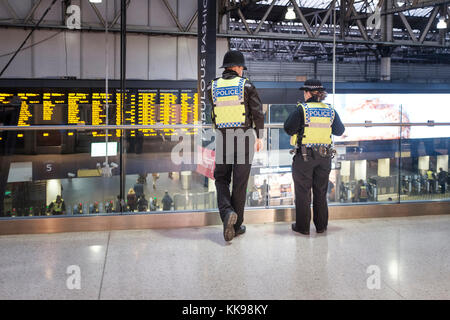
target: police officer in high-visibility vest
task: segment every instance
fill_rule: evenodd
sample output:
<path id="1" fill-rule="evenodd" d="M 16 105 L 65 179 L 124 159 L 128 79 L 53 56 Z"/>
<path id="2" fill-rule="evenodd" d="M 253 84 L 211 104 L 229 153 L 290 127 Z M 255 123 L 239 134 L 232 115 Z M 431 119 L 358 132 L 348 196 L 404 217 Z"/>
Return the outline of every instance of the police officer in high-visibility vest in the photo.
<path id="1" fill-rule="evenodd" d="M 318 234 L 327 230 L 328 220 L 327 190 L 333 152 L 332 143 L 332 135 L 343 135 L 345 128 L 337 113 L 331 105 L 322 102 L 327 94 L 320 81 L 311 79 L 306 81 L 300 89 L 304 91 L 304 103 L 298 103 L 296 110 L 287 119 L 284 124 L 285 131 L 292 136 L 291 143 L 295 148 L 292 169 L 295 191 L 296 223 L 292 224 L 292 230 L 305 235 L 309 235 L 311 215 L 310 207 L 311 203 L 311 187 L 313 195 L 313 220 Z"/>
<path id="2" fill-rule="evenodd" d="M 255 87 L 247 78 L 243 77 L 243 72 L 246 68 L 243 54 L 238 51 L 228 51 L 224 56 L 222 68 L 225 68 L 222 77 L 214 79 L 207 88 L 208 95 L 212 108 L 212 121 L 216 130 L 216 160 L 214 174 L 219 210 L 223 225 L 223 233 L 225 241 L 231 241 L 235 236 L 243 234 L 246 230 L 243 224 L 247 185 L 254 153 L 261 150 L 263 146 L 262 142 L 264 125 L 264 116 L 262 108 L 262 104 Z M 231 180 L 233 181 L 231 193 L 230 188 Z"/>
<path id="3" fill-rule="evenodd" d="M 64 200 L 62 199 L 60 195 L 57 195 L 56 200 L 53 200 L 50 205 L 49 208 L 49 212 L 53 215 L 63 215 L 66 213 L 66 209 Z"/>
<path id="4" fill-rule="evenodd" d="M 435 193 L 436 185 L 435 186 L 436 177 L 435 173 L 430 169 L 426 171 L 427 179 L 429 187 L 429 193 Z"/>

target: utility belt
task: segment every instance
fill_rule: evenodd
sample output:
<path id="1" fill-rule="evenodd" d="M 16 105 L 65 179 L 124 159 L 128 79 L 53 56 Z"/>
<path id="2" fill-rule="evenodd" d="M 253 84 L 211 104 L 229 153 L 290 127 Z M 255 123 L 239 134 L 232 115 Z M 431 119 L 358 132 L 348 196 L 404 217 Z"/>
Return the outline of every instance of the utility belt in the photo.
<path id="1" fill-rule="evenodd" d="M 328 158 L 334 158 L 336 154 L 336 149 L 335 149 L 330 145 L 327 146 L 323 145 L 310 147 L 306 147 L 306 145 L 302 145 L 300 146 L 296 146 L 296 148 L 292 150 L 291 149 L 291 153 L 297 154 L 301 154 L 305 162 L 309 160 L 312 156 L 313 159 Z"/>

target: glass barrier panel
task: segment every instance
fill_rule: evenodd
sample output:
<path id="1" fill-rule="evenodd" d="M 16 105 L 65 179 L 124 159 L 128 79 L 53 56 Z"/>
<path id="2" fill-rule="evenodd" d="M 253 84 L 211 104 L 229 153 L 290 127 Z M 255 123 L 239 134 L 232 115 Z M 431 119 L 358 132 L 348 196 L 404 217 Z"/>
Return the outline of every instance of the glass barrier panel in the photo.
<path id="1" fill-rule="evenodd" d="M 116 197 L 120 194 L 120 138 L 108 132 L 108 145 L 105 141 L 106 130 L 25 130 L 21 131 L 4 131 L 0 133 L 0 158 L 2 170 L 0 175 L 1 199 L 1 217 L 100 214 L 118 212 L 122 212 Z"/>
<path id="2" fill-rule="evenodd" d="M 124 159 L 126 171 L 126 181 L 125 186 L 126 194 L 127 212 L 189 211 L 217 209 L 217 204 L 213 177 L 214 151 L 210 144 L 206 146 L 200 137 L 213 135 L 211 128 L 206 135 L 198 129 L 169 129 L 153 130 L 152 134 L 147 133 L 147 129 L 139 129 L 135 130 L 127 130 Z"/>
<path id="3" fill-rule="evenodd" d="M 400 127 L 391 126 L 387 127 L 347 127 L 342 136 L 335 136 L 334 143 L 337 152 L 337 156 L 334 160 L 334 169 L 331 170 L 329 190 L 330 194 L 329 198 L 330 202 L 347 203 L 374 202 L 394 202 L 399 201 L 398 189 L 399 187 L 399 165 L 398 154 L 400 147 Z"/>
<path id="4" fill-rule="evenodd" d="M 328 199 L 330 204 L 373 202 L 394 202 L 399 201 L 398 191 L 399 179 L 399 167 L 398 152 L 400 148 L 400 127 L 347 127 L 345 133 L 340 137 L 335 137 L 335 147 L 338 155 L 333 159 L 328 188 Z M 270 135 L 269 151 L 271 160 L 253 179 L 260 182 L 266 181 L 268 188 L 268 206 L 290 206 L 294 204 L 294 185 L 292 177 L 292 160 L 294 147 L 290 146 L 288 138 L 282 129 L 269 129 Z M 279 143 L 275 140 L 279 138 Z"/>
<path id="5" fill-rule="evenodd" d="M 422 126 L 420 127 L 402 128 L 408 130 L 409 134 L 408 138 L 402 140 L 401 149 L 401 177 L 400 200 L 405 201 L 447 200 L 450 200 L 450 193 L 448 189 L 450 184 L 448 172 L 449 164 L 450 140 L 450 126 Z"/>
<path id="6" fill-rule="evenodd" d="M 195 211 L 217 211 L 217 195 L 213 176 L 215 161 L 215 130 L 186 128 L 173 129 L 163 128 L 142 129 L 76 130 L 45 130 L 44 126 L 34 130 L 0 131 L 1 191 L 1 217 L 57 216 L 64 215 L 129 214 Z M 443 171 L 448 172 L 448 160 L 449 147 L 448 126 L 421 127 L 419 131 L 422 138 L 400 138 L 420 127 L 353 127 L 348 126 L 343 136 L 334 139 L 337 156 L 333 159 L 328 190 L 328 200 L 331 205 L 408 201 L 449 200 L 448 177 Z M 294 207 L 294 188 L 292 177 L 292 148 L 282 127 L 265 128 L 264 150 L 255 153 L 247 189 L 246 208 Z M 62 198 L 64 205 L 59 202 L 58 195 Z"/>

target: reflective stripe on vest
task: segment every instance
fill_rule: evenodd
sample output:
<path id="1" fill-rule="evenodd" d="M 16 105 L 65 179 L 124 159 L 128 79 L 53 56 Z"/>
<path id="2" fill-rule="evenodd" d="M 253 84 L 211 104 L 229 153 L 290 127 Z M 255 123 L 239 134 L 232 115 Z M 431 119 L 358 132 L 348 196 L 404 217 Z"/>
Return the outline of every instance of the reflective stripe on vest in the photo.
<path id="1" fill-rule="evenodd" d="M 332 131 L 331 127 L 334 119 L 335 113 L 333 109 L 329 104 L 314 102 L 312 103 L 301 104 L 298 106 L 303 108 L 304 120 L 305 124 L 302 141 L 302 145 L 309 147 L 324 145 L 326 146 L 331 145 L 332 141 L 331 137 Z M 291 145 L 296 146 L 297 144 L 297 134 L 291 137 Z"/>
<path id="2" fill-rule="evenodd" d="M 53 202 L 54 205 L 53 210 L 56 212 L 62 212 L 62 206 L 63 200 L 60 200 L 62 201 L 58 204 L 55 199 Z"/>
<path id="3" fill-rule="evenodd" d="M 213 111 L 217 128 L 243 127 L 245 124 L 244 88 L 246 80 L 245 78 L 237 77 L 231 79 L 226 79 L 220 78 L 213 81 L 212 84 Z"/>

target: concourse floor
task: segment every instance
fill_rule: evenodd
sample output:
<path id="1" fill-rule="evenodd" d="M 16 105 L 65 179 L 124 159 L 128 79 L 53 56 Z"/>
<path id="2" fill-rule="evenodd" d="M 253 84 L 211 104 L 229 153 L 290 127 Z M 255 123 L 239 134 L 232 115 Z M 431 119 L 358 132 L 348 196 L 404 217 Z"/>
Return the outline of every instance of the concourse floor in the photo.
<path id="1" fill-rule="evenodd" d="M 326 234 L 316 234 L 312 225 L 310 236 L 293 234 L 289 223 L 247 225 L 247 233 L 226 244 L 223 239 L 221 225 L 196 228 L 74 233 L 6 236 L 0 236 L 0 299 L 235 299 L 450 299 L 450 215 L 417 217 L 352 220 L 331 220 Z"/>

